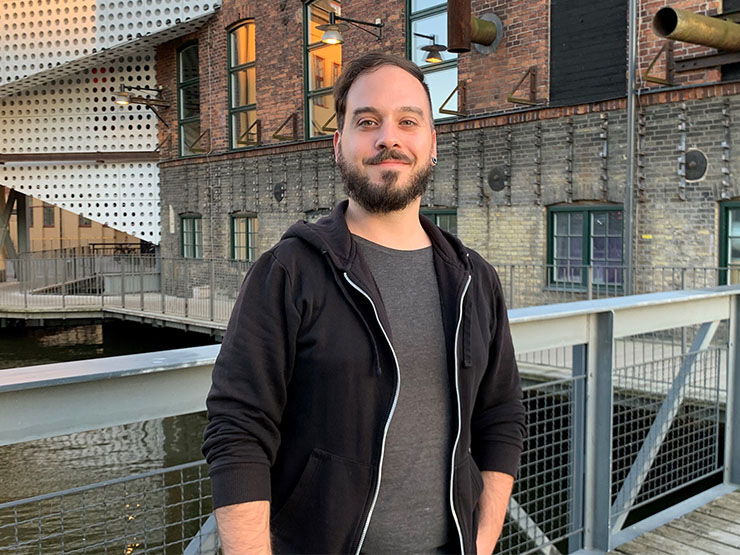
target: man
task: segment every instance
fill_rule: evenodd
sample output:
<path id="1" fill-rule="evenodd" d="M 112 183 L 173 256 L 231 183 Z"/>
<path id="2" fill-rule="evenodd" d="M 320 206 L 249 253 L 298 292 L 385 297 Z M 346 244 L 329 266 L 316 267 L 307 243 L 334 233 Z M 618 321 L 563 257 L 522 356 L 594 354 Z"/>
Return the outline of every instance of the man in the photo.
<path id="1" fill-rule="evenodd" d="M 429 93 L 419 69 L 406 59 L 371 53 L 347 65 L 334 90 L 338 126 L 333 147 L 349 198 L 316 224 L 298 223 L 252 266 L 240 293 L 214 370 L 204 448 L 209 463 L 216 517 L 225 553 L 452 553 L 491 553 L 500 534 L 522 446 L 524 414 L 520 387 L 500 283 L 494 270 L 481 257 L 419 215 L 421 196 L 436 160 L 436 142 Z"/>

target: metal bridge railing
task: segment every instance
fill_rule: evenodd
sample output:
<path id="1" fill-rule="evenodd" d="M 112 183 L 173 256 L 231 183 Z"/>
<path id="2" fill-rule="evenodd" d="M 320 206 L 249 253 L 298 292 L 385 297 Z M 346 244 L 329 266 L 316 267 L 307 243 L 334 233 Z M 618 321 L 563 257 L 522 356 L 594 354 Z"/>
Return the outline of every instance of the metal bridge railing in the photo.
<path id="1" fill-rule="evenodd" d="M 205 461 L 200 461 L 30 498 L 0 504 L 0 553 L 120 553 L 131 555 L 139 553 L 182 554 L 186 550 L 205 523 L 211 510 L 210 486 Z M 196 541 L 192 547 L 199 547 L 198 553 L 207 553 L 207 541 Z M 210 550 L 215 553 L 215 546 L 210 543 Z"/>
<path id="2" fill-rule="evenodd" d="M 103 309 L 107 307 L 226 324 L 250 262 L 236 260 L 163 258 L 150 254 L 117 253 L 66 257 L 31 257 L 5 261 L 7 281 L 0 284 L 0 308 L 43 309 L 55 310 L 77 308 Z M 624 266 L 612 265 L 608 267 L 542 264 L 511 264 L 503 262 L 494 264 L 498 271 L 508 307 L 513 308 L 625 296 L 623 278 L 626 274 Z M 638 266 L 633 268 L 632 292 L 640 294 L 676 290 L 716 287 L 720 284 L 740 282 L 740 270 L 734 267 Z"/>
<path id="3" fill-rule="evenodd" d="M 512 554 L 541 552 L 552 554 L 590 550 L 604 553 L 639 534 L 644 519 L 676 517 L 674 506 L 689 507 L 698 488 L 706 496 L 718 492 L 716 484 L 740 484 L 740 358 L 736 349 L 740 342 L 740 287 L 725 287 L 703 291 L 678 291 L 510 310 L 511 329 L 522 377 L 529 426 L 521 466 L 497 552 Z M 1 371 L 0 376 L 0 449 L 5 445 L 74 432 L 202 410 L 218 346 L 203 347 Z M 134 553 L 167 549 L 193 554 L 213 551 L 217 542 L 205 472 L 200 462 L 131 478 L 129 482 L 106 482 L 85 487 L 85 492 L 103 490 L 102 498 L 136 494 L 141 517 L 131 512 L 132 504 L 97 503 L 74 490 L 0 504 L 0 545 L 18 545 L 18 553 L 43 551 L 47 541 L 71 550 L 101 545 L 100 531 L 110 531 L 110 550 Z M 119 530 L 132 515 L 144 524 L 131 535 Z M 542 353 L 568 353 L 553 364 Z M 117 489 L 128 483 L 125 495 Z"/>

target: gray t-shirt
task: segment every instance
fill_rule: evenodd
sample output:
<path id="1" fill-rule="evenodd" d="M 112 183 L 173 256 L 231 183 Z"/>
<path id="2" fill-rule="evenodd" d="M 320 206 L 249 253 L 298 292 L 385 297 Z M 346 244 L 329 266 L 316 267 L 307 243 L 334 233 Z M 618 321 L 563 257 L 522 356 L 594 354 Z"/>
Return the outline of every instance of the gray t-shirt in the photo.
<path id="1" fill-rule="evenodd" d="M 400 387 L 398 400 L 386 439 L 380 491 L 362 549 L 362 553 L 443 553 L 453 527 L 449 503 L 449 476 L 452 422 L 450 388 L 438 285 L 434 271 L 432 248 L 404 251 L 387 248 L 354 236 L 378 286 L 390 324 L 393 347 L 400 366 Z"/>

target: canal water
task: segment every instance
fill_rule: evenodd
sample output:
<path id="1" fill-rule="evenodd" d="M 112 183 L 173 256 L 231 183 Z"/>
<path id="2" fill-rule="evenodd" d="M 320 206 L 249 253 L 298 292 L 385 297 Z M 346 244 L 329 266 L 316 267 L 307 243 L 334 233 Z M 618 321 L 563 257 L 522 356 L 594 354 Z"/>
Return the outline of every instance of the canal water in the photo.
<path id="1" fill-rule="evenodd" d="M 198 413 L 73 434 L 8 446 L 0 448 L 0 503 L 67 489 L 132 474 L 202 459 L 200 447 L 206 414 Z M 0 328 L 0 372 L 7 368 L 113 356 L 213 344 L 213 339 L 205 335 L 118 321 L 35 328 L 21 326 Z"/>

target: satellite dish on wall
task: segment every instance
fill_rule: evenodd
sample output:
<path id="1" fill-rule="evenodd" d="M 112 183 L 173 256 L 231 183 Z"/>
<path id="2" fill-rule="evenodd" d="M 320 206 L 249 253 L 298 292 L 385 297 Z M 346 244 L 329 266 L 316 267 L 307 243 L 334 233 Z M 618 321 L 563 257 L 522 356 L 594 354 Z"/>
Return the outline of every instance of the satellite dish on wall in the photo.
<path id="1" fill-rule="evenodd" d="M 492 168 L 488 175 L 488 185 L 492 190 L 497 192 L 501 191 L 505 188 L 506 184 L 506 174 L 505 167 L 501 166 Z"/>

